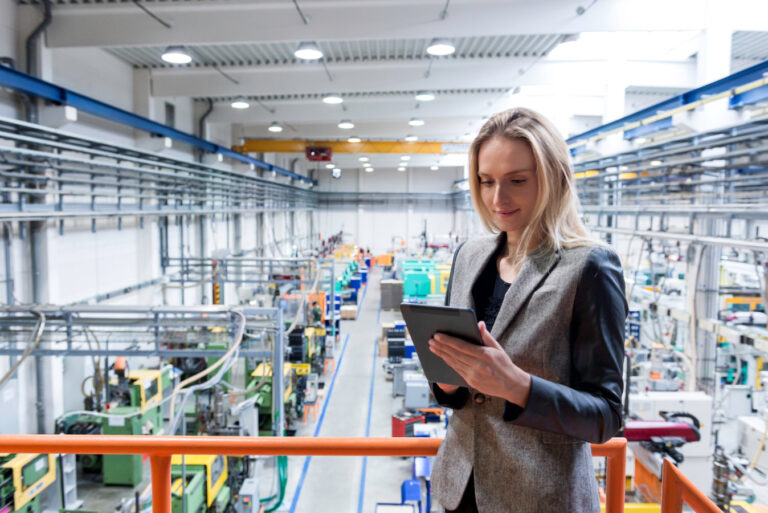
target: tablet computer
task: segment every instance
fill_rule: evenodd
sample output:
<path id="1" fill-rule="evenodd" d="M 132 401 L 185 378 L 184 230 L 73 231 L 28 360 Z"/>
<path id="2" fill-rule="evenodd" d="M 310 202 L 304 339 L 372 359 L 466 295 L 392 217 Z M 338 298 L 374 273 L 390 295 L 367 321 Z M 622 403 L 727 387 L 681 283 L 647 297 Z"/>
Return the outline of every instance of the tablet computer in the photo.
<path id="1" fill-rule="evenodd" d="M 460 386 L 468 386 L 463 378 L 457 373 L 442 359 L 429 350 L 429 340 L 436 333 L 442 333 L 466 340 L 468 342 L 483 345 L 474 311 L 468 308 L 423 305 L 402 303 L 399 307 L 406 323 L 424 372 L 428 381 Z"/>

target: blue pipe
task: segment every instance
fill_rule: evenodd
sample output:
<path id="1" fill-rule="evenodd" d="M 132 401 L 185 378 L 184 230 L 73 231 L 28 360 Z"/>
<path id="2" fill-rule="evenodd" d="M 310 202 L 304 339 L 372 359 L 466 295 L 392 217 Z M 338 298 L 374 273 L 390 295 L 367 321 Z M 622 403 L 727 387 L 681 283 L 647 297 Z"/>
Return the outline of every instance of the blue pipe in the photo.
<path id="1" fill-rule="evenodd" d="M 609 123 L 566 139 L 569 145 L 612 130 L 617 129 L 629 123 L 637 122 L 656 115 L 661 111 L 665 111 L 697 101 L 704 97 L 721 93 L 728 90 L 763 78 L 768 71 L 768 60 L 760 63 L 700 87 L 663 101 Z"/>
<path id="2" fill-rule="evenodd" d="M 93 115 L 156 135 L 170 138 L 209 153 L 219 153 L 234 160 L 254 165 L 260 168 L 312 184 L 317 182 L 306 177 L 279 167 L 251 157 L 195 136 L 156 122 L 119 108 L 37 78 L 31 75 L 0 65 L 0 84 L 6 87 L 60 104 L 66 104 Z"/>

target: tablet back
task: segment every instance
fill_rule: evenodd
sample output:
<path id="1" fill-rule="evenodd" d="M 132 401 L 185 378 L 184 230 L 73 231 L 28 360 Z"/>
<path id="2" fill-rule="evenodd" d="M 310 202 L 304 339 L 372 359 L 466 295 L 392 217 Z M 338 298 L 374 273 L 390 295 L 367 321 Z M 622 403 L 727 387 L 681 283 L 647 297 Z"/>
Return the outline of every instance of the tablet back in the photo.
<path id="1" fill-rule="evenodd" d="M 481 338 L 473 309 L 462 308 L 409 304 L 402 303 L 400 308 L 412 339 L 419 359 L 426 376 L 429 381 L 461 386 L 467 386 L 466 382 L 449 366 L 440 358 L 430 351 L 428 341 L 436 333 L 444 333 L 482 346 Z"/>

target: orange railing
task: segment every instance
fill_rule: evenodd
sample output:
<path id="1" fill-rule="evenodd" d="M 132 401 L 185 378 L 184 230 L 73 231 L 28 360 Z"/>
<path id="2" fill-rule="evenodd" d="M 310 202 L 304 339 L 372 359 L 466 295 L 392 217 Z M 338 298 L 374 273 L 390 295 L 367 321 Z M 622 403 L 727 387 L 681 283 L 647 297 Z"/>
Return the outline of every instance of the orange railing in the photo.
<path id="1" fill-rule="evenodd" d="M 154 513 L 171 513 L 171 456 L 175 454 L 269 455 L 310 456 L 435 456 L 442 440 L 431 438 L 320 438 L 298 437 L 202 437 L 75 435 L 0 435 L 0 453 L 117 454 L 146 454 L 150 457 Z M 593 455 L 607 457 L 606 476 L 606 513 L 624 513 L 624 503 L 626 443 L 625 438 L 615 438 L 604 444 L 592 446 Z"/>
<path id="2" fill-rule="evenodd" d="M 696 513 L 722 513 L 721 509 L 719 508 L 699 489 L 669 460 L 665 459 L 663 463 L 662 478 L 662 499 L 661 510 L 665 513 L 682 513 L 683 503 L 687 503 Z"/>

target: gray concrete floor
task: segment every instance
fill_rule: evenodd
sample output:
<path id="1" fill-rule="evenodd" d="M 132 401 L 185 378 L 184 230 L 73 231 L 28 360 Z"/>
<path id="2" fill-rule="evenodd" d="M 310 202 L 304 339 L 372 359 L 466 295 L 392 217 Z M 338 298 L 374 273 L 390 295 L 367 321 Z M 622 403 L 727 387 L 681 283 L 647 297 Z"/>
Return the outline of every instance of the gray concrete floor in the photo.
<path id="1" fill-rule="evenodd" d="M 402 398 L 392 398 L 392 383 L 386 380 L 382 365 L 386 359 L 374 356 L 381 322 L 397 319 L 400 315 L 393 312 L 380 312 L 380 271 L 374 270 L 369 281 L 365 296 L 355 321 L 342 321 L 340 343 L 336 353 L 338 372 L 318 437 L 365 437 L 370 405 L 370 437 L 391 437 L 391 415 L 402 407 Z M 363 457 L 311 457 L 300 491 L 298 486 L 307 458 L 289 458 L 289 477 L 286 500 L 280 510 L 296 513 L 358 512 L 363 466 Z M 366 473 L 361 512 L 372 513 L 377 502 L 399 502 L 401 481 L 411 478 L 411 458 L 369 457 L 366 462 Z M 296 433 L 301 436 L 311 436 L 315 429 L 314 425 Z M 326 380 L 326 395 L 331 381 L 330 375 Z M 369 404 L 372 379 L 373 383 L 373 397 Z"/>

